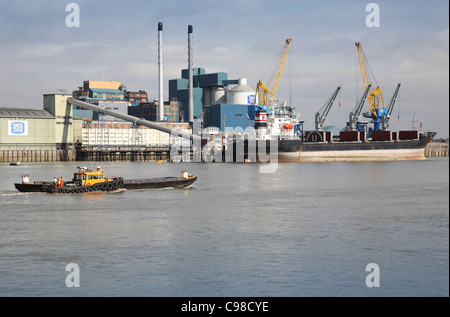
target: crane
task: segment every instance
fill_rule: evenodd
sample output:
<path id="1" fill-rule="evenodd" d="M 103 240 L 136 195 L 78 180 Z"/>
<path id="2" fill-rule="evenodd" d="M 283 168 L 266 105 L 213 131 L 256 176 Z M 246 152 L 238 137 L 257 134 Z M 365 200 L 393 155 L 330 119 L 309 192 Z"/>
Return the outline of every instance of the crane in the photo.
<path id="1" fill-rule="evenodd" d="M 258 98 L 259 105 L 264 105 L 268 106 L 272 109 L 276 94 L 282 74 L 283 74 L 284 67 L 286 63 L 290 45 L 293 39 L 291 38 L 286 39 L 283 51 L 280 62 L 278 66 L 274 81 L 270 89 L 266 85 L 264 82 L 260 81 L 257 83 L 256 94 Z M 255 100 L 256 103 L 256 97 Z"/>
<path id="2" fill-rule="evenodd" d="M 370 111 L 367 117 L 372 118 L 374 123 L 374 130 L 380 130 L 381 126 L 381 117 L 388 111 L 385 109 L 382 89 L 378 85 L 371 71 L 370 75 L 373 77 L 375 83 L 377 84 L 377 88 L 370 91 L 368 96 L 368 100 Z M 369 74 L 367 70 L 366 64 L 368 65 L 367 59 L 365 55 L 360 42 L 355 42 L 357 49 L 360 66 L 364 84 L 366 89 L 370 83 Z"/>
<path id="3" fill-rule="evenodd" d="M 389 127 L 389 123 L 393 108 L 396 101 L 401 84 L 402 83 L 398 83 L 398 84 L 395 91 L 387 108 L 387 111 L 384 113 L 383 114 L 381 118 L 381 129 L 383 130 L 387 130 Z"/>
<path id="4" fill-rule="evenodd" d="M 315 127 L 317 131 L 322 131 L 323 127 L 323 124 L 331 108 L 338 93 L 342 86 L 338 86 L 336 90 L 330 98 L 315 115 Z"/>
<path id="5" fill-rule="evenodd" d="M 371 83 L 370 85 L 369 83 L 364 93 L 359 101 L 349 116 L 349 121 L 345 130 L 348 131 L 357 131 L 358 129 L 358 121 L 360 117 L 363 106 L 366 100 L 371 87 Z"/>

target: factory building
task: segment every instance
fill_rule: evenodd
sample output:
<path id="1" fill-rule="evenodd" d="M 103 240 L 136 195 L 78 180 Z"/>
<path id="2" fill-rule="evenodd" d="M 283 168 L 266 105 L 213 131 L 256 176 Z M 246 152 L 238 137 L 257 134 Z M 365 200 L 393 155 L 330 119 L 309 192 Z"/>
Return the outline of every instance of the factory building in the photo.
<path id="1" fill-rule="evenodd" d="M 73 117 L 73 111 L 72 106 L 67 106 L 67 99 L 72 95 L 62 94 L 45 94 L 43 97 L 44 109 L 4 108 L 0 108 L 0 162 L 6 162 L 14 160 L 29 161 L 55 161 L 63 159 L 74 159 L 74 155 L 75 145 L 82 140 L 82 120 Z"/>
<path id="2" fill-rule="evenodd" d="M 132 106 L 134 105 L 128 107 L 128 114 L 134 116 L 150 121 L 158 121 L 159 115 L 159 106 L 158 101 L 153 101 L 146 103 L 141 103 L 136 106 Z M 179 101 L 165 101 L 164 104 L 164 120 L 168 122 L 180 122 L 179 111 Z"/>
<path id="3" fill-rule="evenodd" d="M 83 82 L 83 86 L 71 94 L 76 99 L 91 103 L 109 110 L 114 110 L 128 115 L 128 110 L 130 106 L 138 106 L 142 103 L 148 103 L 148 96 L 146 92 L 142 90 L 136 91 L 137 92 L 129 91 L 121 82 L 107 81 L 92 81 L 88 80 Z M 110 116 L 84 109 L 74 105 L 74 115 L 86 119 L 90 119 L 96 121 L 114 121 L 121 120 Z"/>
<path id="4" fill-rule="evenodd" d="M 153 148 L 169 148 L 172 144 L 177 144 L 181 142 L 181 138 L 172 136 L 169 134 L 143 126 L 136 126 L 129 122 L 125 122 L 85 121 L 82 130 L 83 137 L 82 138 L 84 148 L 90 148 L 114 150 Z M 182 130 L 188 130 L 190 126 L 186 123 L 174 123 L 169 122 L 165 123 L 161 123 L 161 125 Z"/>
<path id="5" fill-rule="evenodd" d="M 215 103 L 220 103 L 219 99 L 225 95 L 226 82 L 228 78 L 228 74 L 223 72 L 206 74 L 205 68 L 193 68 L 193 85 L 194 119 L 202 119 L 203 115 L 203 109 L 204 105 L 209 105 Z M 181 78 L 169 80 L 169 100 L 175 100 L 179 102 L 180 113 L 180 117 L 184 122 L 188 122 L 189 82 L 187 68 L 181 71 Z M 213 96 L 216 99 L 212 99 Z"/>
<path id="6" fill-rule="evenodd" d="M 239 127 L 245 130 L 249 125 L 253 126 L 254 122 L 255 102 L 255 89 L 247 85 L 247 80 L 243 78 L 236 80 L 228 80 L 228 74 L 223 72 L 213 73 L 206 73 L 205 68 L 193 68 L 193 88 L 194 110 L 194 119 L 201 119 L 203 127 L 216 127 L 223 131 L 227 127 L 233 129 Z M 181 72 L 181 78 L 169 80 L 169 100 L 178 100 L 180 111 L 180 119 L 185 122 L 188 121 L 188 70 L 184 68 Z"/>

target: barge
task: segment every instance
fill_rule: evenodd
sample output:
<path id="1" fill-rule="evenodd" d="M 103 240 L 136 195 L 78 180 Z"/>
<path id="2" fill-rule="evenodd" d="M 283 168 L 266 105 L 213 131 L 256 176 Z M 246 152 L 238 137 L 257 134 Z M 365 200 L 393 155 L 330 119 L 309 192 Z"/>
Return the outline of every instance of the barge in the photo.
<path id="1" fill-rule="evenodd" d="M 193 184 L 197 179 L 197 177 L 188 173 L 187 171 L 183 171 L 183 175 L 179 177 L 168 177 L 156 178 L 144 179 L 124 180 L 124 188 L 128 190 L 131 189 L 150 189 L 171 188 L 169 187 L 176 188 L 184 188 L 189 186 Z"/>
<path id="2" fill-rule="evenodd" d="M 187 171 L 183 171 L 182 177 L 169 177 L 142 179 L 137 179 L 125 180 L 121 177 L 106 178 L 103 172 L 99 167 L 96 172 L 85 168 L 79 168 L 78 172 L 74 174 L 74 178 L 68 182 L 58 182 L 57 178 L 53 182 L 45 181 L 37 181 L 31 184 L 29 175 L 22 175 L 22 183 L 15 183 L 15 188 L 21 192 L 34 192 L 57 193 L 84 193 L 107 192 L 114 192 L 123 190 L 142 189 L 177 188 L 184 188 L 190 186 L 196 181 L 197 177 L 188 173 Z"/>

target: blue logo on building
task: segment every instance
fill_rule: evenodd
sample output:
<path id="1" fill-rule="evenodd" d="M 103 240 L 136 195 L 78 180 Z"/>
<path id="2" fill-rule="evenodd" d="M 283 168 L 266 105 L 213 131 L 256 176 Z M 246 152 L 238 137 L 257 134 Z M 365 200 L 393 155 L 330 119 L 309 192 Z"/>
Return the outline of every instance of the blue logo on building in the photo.
<path id="1" fill-rule="evenodd" d="M 25 123 L 23 122 L 12 122 L 11 125 L 11 130 L 10 132 L 15 135 L 25 134 Z"/>
<path id="2" fill-rule="evenodd" d="M 255 95 L 248 95 L 248 104 L 255 104 Z"/>

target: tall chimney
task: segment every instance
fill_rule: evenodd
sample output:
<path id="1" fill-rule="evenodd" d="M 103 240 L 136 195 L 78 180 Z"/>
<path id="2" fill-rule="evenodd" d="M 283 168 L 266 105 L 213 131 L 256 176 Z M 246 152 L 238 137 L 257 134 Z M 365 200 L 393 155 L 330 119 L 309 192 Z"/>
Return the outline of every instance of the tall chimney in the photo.
<path id="1" fill-rule="evenodd" d="M 188 103 L 189 111 L 189 122 L 191 126 L 192 126 L 194 119 L 194 114 L 193 93 L 193 48 L 192 37 L 193 29 L 192 25 L 188 25 L 188 66 L 189 88 L 189 99 Z"/>
<path id="2" fill-rule="evenodd" d="M 158 26 L 158 62 L 159 70 L 158 74 L 159 82 L 159 92 L 158 113 L 159 113 L 158 117 L 158 121 L 164 121 L 164 109 L 163 88 L 163 46 L 162 42 L 163 32 L 163 23 L 159 21 Z"/>

